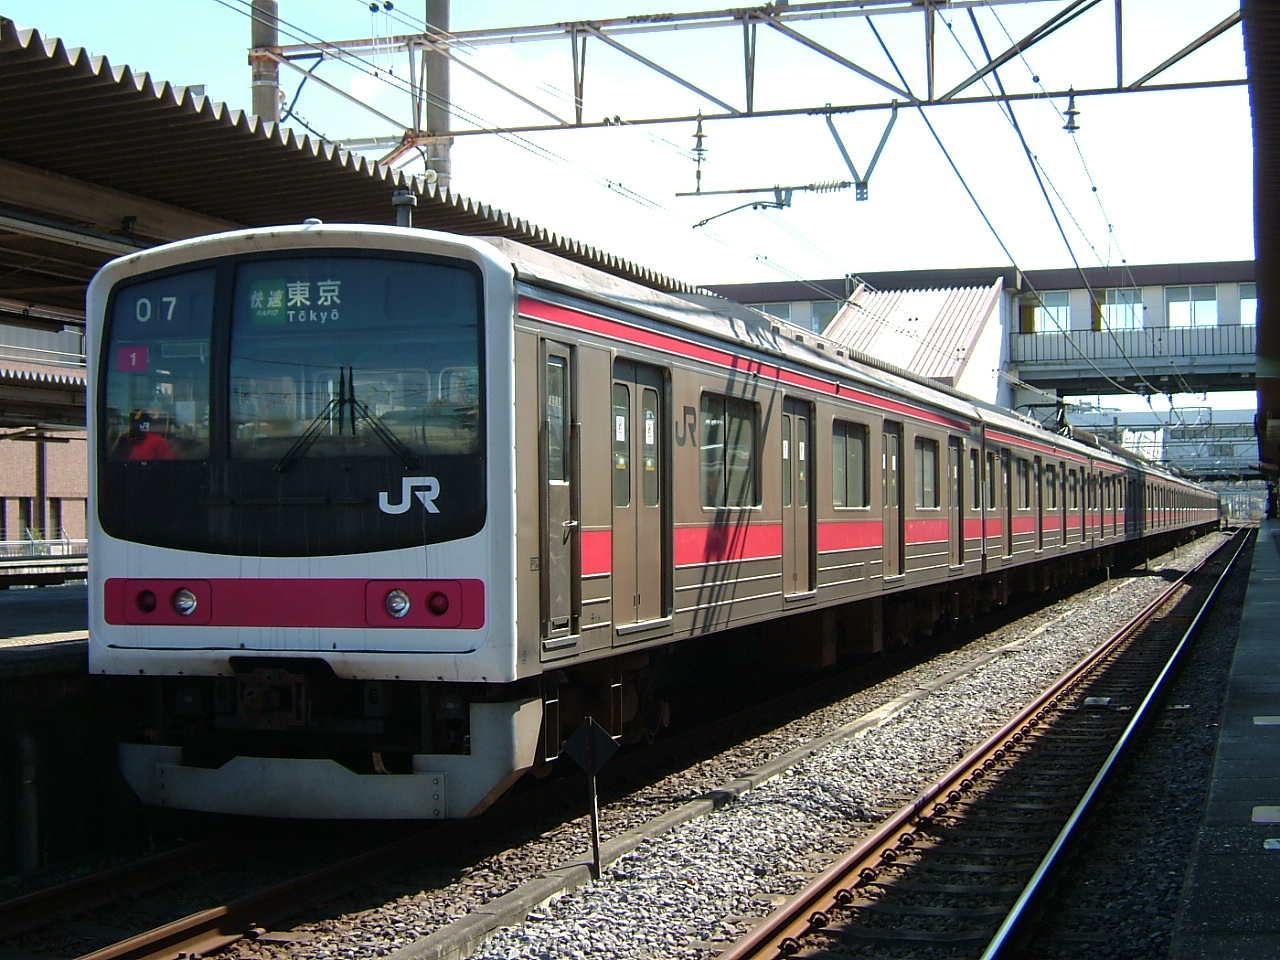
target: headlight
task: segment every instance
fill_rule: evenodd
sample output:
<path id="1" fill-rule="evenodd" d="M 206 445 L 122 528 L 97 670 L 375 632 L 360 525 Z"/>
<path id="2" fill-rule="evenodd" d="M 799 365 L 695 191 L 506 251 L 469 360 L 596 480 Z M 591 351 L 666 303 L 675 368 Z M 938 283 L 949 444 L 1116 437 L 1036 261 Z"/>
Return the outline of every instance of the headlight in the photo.
<path id="1" fill-rule="evenodd" d="M 395 589 L 388 593 L 385 600 L 385 608 L 387 613 L 394 618 L 403 618 L 409 611 L 411 604 L 410 598 L 403 590 Z"/>
<path id="2" fill-rule="evenodd" d="M 197 599 L 194 593 L 188 588 L 181 588 L 174 593 L 172 597 L 172 605 L 175 612 L 182 616 L 190 616 L 195 610 L 197 606 Z"/>

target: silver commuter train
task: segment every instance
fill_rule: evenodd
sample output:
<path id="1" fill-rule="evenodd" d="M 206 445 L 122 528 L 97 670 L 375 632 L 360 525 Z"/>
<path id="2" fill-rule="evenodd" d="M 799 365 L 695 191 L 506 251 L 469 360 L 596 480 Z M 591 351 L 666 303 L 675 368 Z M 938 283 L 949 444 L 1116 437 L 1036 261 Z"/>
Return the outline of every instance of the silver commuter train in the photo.
<path id="1" fill-rule="evenodd" d="M 929 385 L 714 298 L 666 295 L 515 243 L 396 228 L 313 224 L 227 233 L 158 247 L 108 263 L 90 285 L 90 671 L 139 683 L 137 725 L 120 746 L 120 770 L 144 803 L 247 815 L 324 818 L 453 818 L 479 813 L 527 771 L 549 761 L 585 715 L 629 741 L 653 735 L 666 719 L 652 664 L 682 641 L 780 617 L 796 618 L 779 657 L 788 666 L 822 667 L 970 617 L 1020 590 L 1041 589 L 1218 524 L 1217 496 L 1117 448 L 1051 434 L 1017 416 Z"/>

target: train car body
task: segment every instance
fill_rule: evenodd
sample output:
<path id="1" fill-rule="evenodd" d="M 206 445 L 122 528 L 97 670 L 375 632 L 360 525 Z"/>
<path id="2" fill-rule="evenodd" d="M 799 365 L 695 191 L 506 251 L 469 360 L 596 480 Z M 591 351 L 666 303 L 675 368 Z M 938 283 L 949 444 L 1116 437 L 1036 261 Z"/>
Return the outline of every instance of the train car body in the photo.
<path id="1" fill-rule="evenodd" d="M 1047 585 L 1114 561 L 1123 551 L 1216 525 L 1217 497 L 1121 451 L 1048 433 L 1021 418 L 844 355 L 841 349 L 718 300 L 663 294 L 513 243 L 394 228 L 311 224 L 216 235 L 135 254 L 108 264 L 90 286 L 90 671 L 143 683 L 149 706 L 120 752 L 123 775 L 145 803 L 254 815 L 330 818 L 457 818 L 480 812 L 527 770 L 556 756 L 564 737 L 587 715 L 629 740 L 650 735 L 664 722 L 649 660 L 685 640 L 787 616 L 803 627 L 787 656 L 821 668 L 847 650 L 871 652 L 1003 601 L 1013 586 Z"/>

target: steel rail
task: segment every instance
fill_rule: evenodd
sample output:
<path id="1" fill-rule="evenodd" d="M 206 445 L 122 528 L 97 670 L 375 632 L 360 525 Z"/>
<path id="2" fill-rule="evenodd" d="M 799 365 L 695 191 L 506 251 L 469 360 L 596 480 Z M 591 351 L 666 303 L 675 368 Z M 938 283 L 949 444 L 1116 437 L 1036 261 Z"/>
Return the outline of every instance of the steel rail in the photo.
<path id="1" fill-rule="evenodd" d="M 204 956 L 254 934 L 254 930 L 297 912 L 314 902 L 317 896 L 330 897 L 345 884 L 354 881 L 370 869 L 403 861 L 406 854 L 425 847 L 445 828 L 442 820 L 371 850 L 352 856 L 308 874 L 246 896 L 229 904 L 206 909 L 82 956 L 77 960 L 171 960 L 183 956 Z M 478 821 L 470 820 L 450 824 L 453 840 L 466 835 Z"/>
<path id="2" fill-rule="evenodd" d="M 1101 768 L 1078 803 L 1000 927 L 981 956 L 981 960 L 996 960 L 1006 955 L 1006 951 L 1017 946 L 1020 936 L 1046 894 L 1064 854 L 1076 839 L 1081 825 L 1098 800 L 1102 791 L 1122 759 L 1132 748 L 1138 732 L 1154 702 L 1164 691 L 1165 686 L 1216 599 L 1250 538 L 1248 531 L 1242 531 L 1237 547 L 1223 571 L 1187 627 L 1161 671 Z"/>
<path id="3" fill-rule="evenodd" d="M 0 941 L 39 927 L 59 916 L 77 914 L 119 900 L 124 896 L 142 893 L 198 871 L 227 862 L 243 854 L 246 847 L 262 844 L 262 835 L 255 833 L 247 836 L 219 835 L 103 871 L 71 880 L 0 903 Z"/>
<path id="4" fill-rule="evenodd" d="M 932 803 L 928 817 L 945 812 L 947 802 L 953 802 L 977 780 L 982 779 L 1006 753 L 1006 749 L 1022 742 L 1043 720 L 1046 714 L 1087 676 L 1098 663 L 1140 630 L 1161 606 L 1165 605 L 1219 550 L 1171 584 L 1118 631 L 1076 664 L 997 732 L 964 757 L 931 786 L 897 812 L 724 953 L 716 960 L 752 960 L 790 957 L 801 949 L 803 937 L 830 924 L 832 910 L 853 901 L 856 883 L 874 878 L 876 862 L 891 862 L 916 841 L 911 830 Z"/>

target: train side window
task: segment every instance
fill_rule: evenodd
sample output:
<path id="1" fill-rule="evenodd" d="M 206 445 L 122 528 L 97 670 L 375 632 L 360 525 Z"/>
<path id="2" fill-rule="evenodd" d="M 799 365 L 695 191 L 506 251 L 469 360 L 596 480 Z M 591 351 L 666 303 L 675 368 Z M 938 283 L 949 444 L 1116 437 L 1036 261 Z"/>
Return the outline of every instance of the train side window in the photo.
<path id="1" fill-rule="evenodd" d="M 1030 462 L 1019 457 L 1016 461 L 1016 474 L 1018 493 L 1018 502 L 1017 506 L 1021 509 L 1029 509 L 1031 505 L 1031 481 Z"/>
<path id="2" fill-rule="evenodd" d="M 939 504 L 938 461 L 938 442 L 930 438 L 917 437 L 914 442 L 915 451 L 916 495 L 916 506 L 922 508 L 937 508 Z"/>
<path id="3" fill-rule="evenodd" d="M 796 491 L 798 506 L 807 507 L 809 503 L 808 456 L 807 444 L 808 434 L 808 417 L 796 417 L 795 455 L 796 459 Z"/>
<path id="4" fill-rule="evenodd" d="M 982 504 L 981 461 L 979 451 L 975 450 L 970 451 L 969 459 L 970 479 L 969 487 L 972 492 L 971 508 L 976 511 L 981 510 Z"/>
<path id="5" fill-rule="evenodd" d="M 702 429 L 701 465 L 703 481 L 702 504 L 707 507 L 742 507 L 759 505 L 757 474 L 757 415 L 755 405 L 746 401 L 718 395 L 704 394 L 701 403 Z"/>
<path id="6" fill-rule="evenodd" d="M 833 498 L 835 507 L 869 507 L 869 493 L 867 481 L 868 447 L 868 428 L 864 425 L 836 419 L 833 423 Z"/>
<path id="7" fill-rule="evenodd" d="M 549 357 L 547 361 L 546 378 L 546 413 L 548 482 L 568 482 L 568 449 L 565 410 L 565 360 L 560 357 Z"/>
<path id="8" fill-rule="evenodd" d="M 1057 509 L 1058 503 L 1057 468 L 1051 464 L 1045 466 L 1044 471 L 1045 482 L 1044 486 L 1045 496 L 1045 508 L 1050 510 Z"/>
<path id="9" fill-rule="evenodd" d="M 644 433 L 642 440 L 642 495 L 645 506 L 658 506 L 660 497 L 661 451 L 659 429 L 659 400 L 657 391 L 647 387 L 642 389 L 641 401 Z"/>
<path id="10" fill-rule="evenodd" d="M 625 507 L 630 504 L 631 487 L 630 422 L 630 392 L 627 385 L 616 382 L 613 386 L 613 506 Z"/>
<path id="11" fill-rule="evenodd" d="M 999 489 L 997 463 L 997 453 L 989 452 L 986 456 L 986 486 L 987 490 L 986 503 L 988 509 L 994 509 L 998 507 L 999 503 L 998 497 Z"/>
<path id="12" fill-rule="evenodd" d="M 782 458 L 783 462 L 782 479 L 782 507 L 788 507 L 792 506 L 792 470 L 790 461 L 792 441 L 792 419 L 790 415 L 784 414 L 782 418 Z"/>

